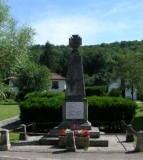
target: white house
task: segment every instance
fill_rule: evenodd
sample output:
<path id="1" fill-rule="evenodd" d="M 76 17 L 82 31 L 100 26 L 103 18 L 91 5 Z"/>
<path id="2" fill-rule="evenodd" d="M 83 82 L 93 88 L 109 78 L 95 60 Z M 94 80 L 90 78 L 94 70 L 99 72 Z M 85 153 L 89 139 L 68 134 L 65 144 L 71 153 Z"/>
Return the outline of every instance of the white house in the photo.
<path id="1" fill-rule="evenodd" d="M 66 88 L 66 78 L 56 73 L 52 73 L 51 76 L 51 85 L 49 89 L 51 91 L 57 92 L 60 91 L 64 91 Z M 11 89 L 15 92 L 15 95 L 17 95 L 19 91 L 18 87 L 16 85 L 17 77 L 12 76 L 7 78 L 8 80 L 8 84 Z"/>
<path id="2" fill-rule="evenodd" d="M 11 89 L 15 92 L 15 95 L 17 95 L 19 91 L 18 87 L 16 85 L 17 77 L 11 76 L 12 77 L 8 77 L 8 84 Z"/>
<path id="3" fill-rule="evenodd" d="M 66 78 L 56 73 L 52 73 L 51 76 L 51 85 L 49 89 L 51 91 L 57 92 L 58 91 L 64 91 L 66 88 Z"/>
<path id="4" fill-rule="evenodd" d="M 113 88 L 117 89 L 115 88 L 119 88 L 121 84 L 121 80 L 120 79 L 116 79 L 116 80 L 110 83 L 109 82 L 108 88 L 108 92 L 110 92 Z M 132 90 L 130 89 L 125 89 L 124 97 L 130 99 L 132 99 Z M 133 100 L 137 100 L 137 92 L 135 88 L 133 90 Z"/>

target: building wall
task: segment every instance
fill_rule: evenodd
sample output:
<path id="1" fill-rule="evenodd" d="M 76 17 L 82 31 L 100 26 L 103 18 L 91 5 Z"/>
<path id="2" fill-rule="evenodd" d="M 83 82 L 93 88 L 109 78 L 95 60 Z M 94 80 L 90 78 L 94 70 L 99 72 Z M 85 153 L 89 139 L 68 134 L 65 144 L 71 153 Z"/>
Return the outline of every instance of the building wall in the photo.
<path id="1" fill-rule="evenodd" d="M 58 87 L 60 88 L 54 89 L 52 88 L 52 84 L 51 82 L 51 86 L 49 90 L 52 91 L 56 92 L 59 91 L 64 91 L 66 88 L 66 81 L 64 80 L 51 80 L 54 81 L 58 81 Z"/>
<path id="2" fill-rule="evenodd" d="M 131 89 L 126 89 L 125 93 L 125 97 L 129 99 L 132 99 L 132 95 L 131 91 L 132 93 Z M 133 96 L 133 100 L 137 100 L 137 93 L 135 89 L 134 88 Z"/>
<path id="3" fill-rule="evenodd" d="M 119 88 L 120 84 L 120 80 L 117 80 L 117 81 L 110 83 L 108 87 L 108 92 L 110 92 L 113 88 L 117 89 L 115 88 Z"/>
<path id="4" fill-rule="evenodd" d="M 17 95 L 19 91 L 18 87 L 14 86 L 13 80 L 14 81 L 17 79 L 10 79 L 9 82 L 9 86 L 15 93 L 15 95 Z"/>
<path id="5" fill-rule="evenodd" d="M 114 87 L 115 89 L 120 87 L 120 80 L 119 79 L 117 80 L 116 81 L 109 84 L 108 88 L 108 92 L 110 92 Z M 129 99 L 132 99 L 132 96 L 131 89 L 126 89 L 125 92 L 125 97 Z M 133 96 L 133 100 L 137 100 L 137 92 L 135 88 L 134 89 Z"/>

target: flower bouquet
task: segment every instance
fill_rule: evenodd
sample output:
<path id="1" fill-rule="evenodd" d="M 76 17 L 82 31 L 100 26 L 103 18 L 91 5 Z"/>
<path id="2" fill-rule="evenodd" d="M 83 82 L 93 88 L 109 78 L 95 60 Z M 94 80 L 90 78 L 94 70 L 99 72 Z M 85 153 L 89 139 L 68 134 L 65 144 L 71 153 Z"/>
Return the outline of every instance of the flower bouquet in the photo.
<path id="1" fill-rule="evenodd" d="M 74 133 L 75 141 L 77 147 L 81 148 L 88 147 L 89 145 L 89 140 L 90 134 L 88 130 L 86 129 L 80 129 L 79 125 L 75 124 L 74 123 L 71 127 L 71 129 L 62 129 L 59 131 L 60 135 L 63 135 L 61 136 L 59 136 L 59 146 L 64 147 L 66 144 L 66 136 L 63 136 L 64 135 L 65 135 L 71 131 L 75 132 Z"/>

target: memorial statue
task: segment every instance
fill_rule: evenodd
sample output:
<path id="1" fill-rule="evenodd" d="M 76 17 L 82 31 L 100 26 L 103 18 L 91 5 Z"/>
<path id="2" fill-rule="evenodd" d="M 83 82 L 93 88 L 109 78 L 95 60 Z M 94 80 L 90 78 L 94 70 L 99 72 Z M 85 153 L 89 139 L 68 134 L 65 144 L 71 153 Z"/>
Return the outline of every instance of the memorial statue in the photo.
<path id="1" fill-rule="evenodd" d="M 69 40 L 69 46 L 73 49 L 72 52 L 74 54 L 78 53 L 79 55 L 78 48 L 81 44 L 82 46 L 82 39 L 77 35 L 72 35 L 71 39 L 70 37 Z"/>

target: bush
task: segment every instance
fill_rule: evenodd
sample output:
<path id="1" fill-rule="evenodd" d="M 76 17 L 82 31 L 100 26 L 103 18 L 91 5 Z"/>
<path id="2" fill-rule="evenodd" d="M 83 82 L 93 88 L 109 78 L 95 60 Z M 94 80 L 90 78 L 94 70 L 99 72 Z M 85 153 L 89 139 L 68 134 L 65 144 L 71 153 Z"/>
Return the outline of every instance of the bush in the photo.
<path id="1" fill-rule="evenodd" d="M 17 81 L 17 87 L 19 88 L 19 92 L 18 99 L 24 100 L 23 99 L 23 98 L 26 94 L 30 93 L 35 92 L 35 91 L 40 92 L 44 90 L 49 88 L 50 84 L 50 70 L 45 66 L 35 65 L 37 64 L 29 62 L 26 67 L 22 69 Z"/>
<path id="2" fill-rule="evenodd" d="M 89 108 L 88 109 L 88 113 L 89 121 L 94 122 L 100 121 L 101 122 L 119 122 L 124 119 L 127 124 L 130 124 L 134 116 L 136 111 L 137 105 L 135 102 L 128 99 L 112 97 L 103 97 L 91 96 L 93 97 L 88 97 L 88 104 Z"/>
<path id="3" fill-rule="evenodd" d="M 107 87 L 105 86 L 92 86 L 88 87 L 85 87 L 86 96 L 95 96 L 93 95 L 100 96 L 105 96 L 106 94 Z"/>
<path id="4" fill-rule="evenodd" d="M 8 99 L 13 99 L 14 100 L 16 96 L 15 95 L 14 89 L 13 91 L 9 86 L 5 85 L 4 85 L 3 89 L 3 93 L 0 94 L 0 99 L 1 101 L 4 100 L 8 101 Z"/>
<path id="5" fill-rule="evenodd" d="M 27 94 L 24 98 L 25 100 L 28 99 L 35 97 L 38 97 L 41 98 L 39 97 L 43 98 L 41 97 L 50 98 L 56 96 L 60 96 L 61 94 L 61 92 L 54 92 L 46 91 L 46 90 L 42 92 L 34 92 Z"/>
<path id="6" fill-rule="evenodd" d="M 26 98 L 25 101 L 21 102 L 19 108 L 20 106 L 20 112 L 21 112 L 20 116 L 22 123 L 27 124 L 29 124 L 33 122 L 41 123 L 48 122 L 58 122 L 62 121 L 62 106 L 63 100 L 65 96 L 65 94 L 63 93 L 42 93 L 34 92 L 36 93 L 29 94 L 24 98 Z M 50 95 L 48 97 L 43 95 L 44 94 Z M 35 95 L 39 95 L 38 97 L 34 97 Z"/>
<path id="7" fill-rule="evenodd" d="M 122 90 L 118 88 L 115 89 L 114 87 L 107 95 L 107 96 L 114 97 L 122 97 Z"/>
<path id="8" fill-rule="evenodd" d="M 34 93 L 29 94 L 25 97 L 25 101 L 21 102 L 20 105 L 20 110 L 21 114 L 20 115 L 22 123 L 27 124 L 29 124 L 33 122 L 41 123 L 56 122 L 61 122 L 62 120 L 62 104 L 65 97 L 65 94 L 62 92 L 58 93 L 48 92 L 36 92 Z M 101 97 L 94 96 L 90 97 L 87 97 L 88 103 L 88 113 L 89 121 L 94 122 L 119 122 L 124 119 L 127 124 L 130 124 L 132 119 L 135 114 L 135 112 L 137 105 L 135 102 L 128 99 L 113 97 Z M 110 127 L 110 123 L 105 124 Z"/>

